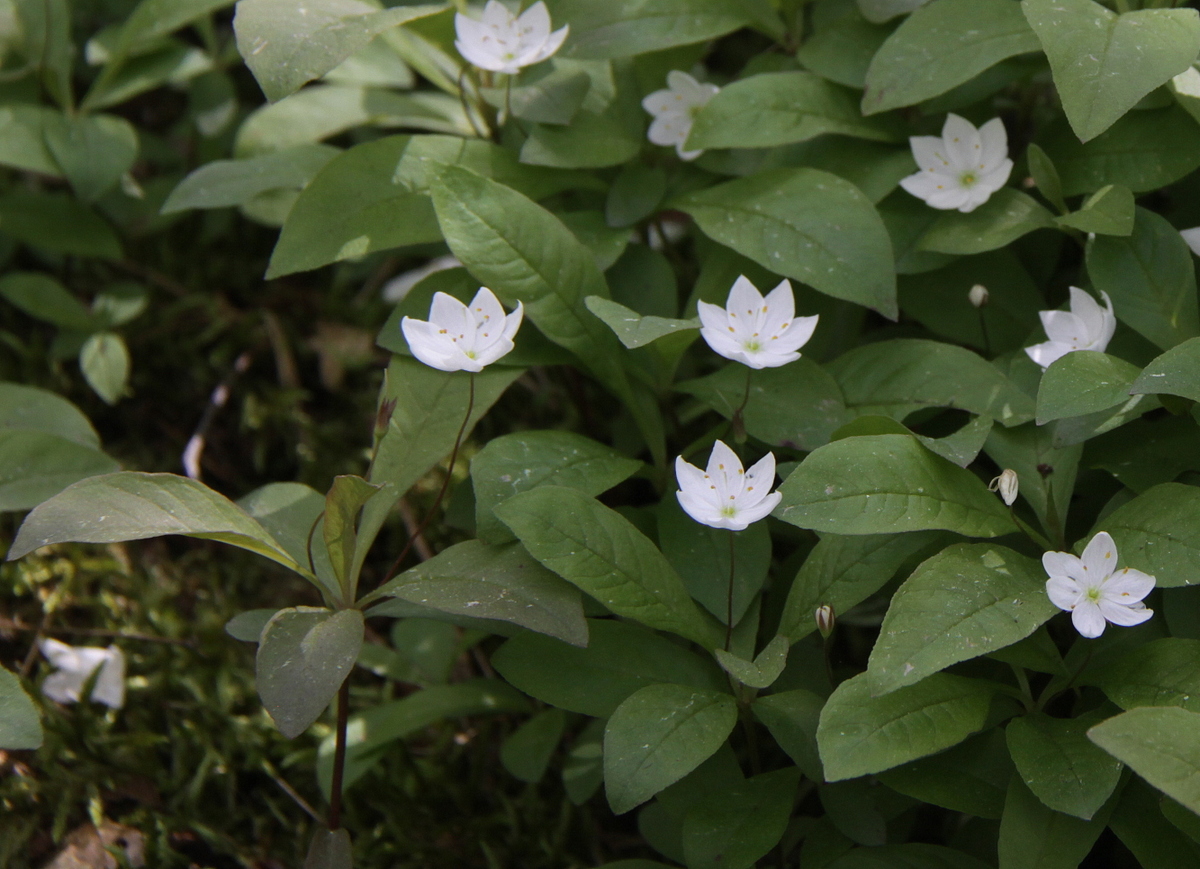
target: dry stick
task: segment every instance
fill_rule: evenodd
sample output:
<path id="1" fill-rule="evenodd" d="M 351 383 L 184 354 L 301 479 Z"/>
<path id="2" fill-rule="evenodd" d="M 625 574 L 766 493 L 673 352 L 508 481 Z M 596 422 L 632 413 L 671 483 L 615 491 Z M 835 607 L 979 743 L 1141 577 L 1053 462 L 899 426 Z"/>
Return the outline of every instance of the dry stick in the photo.
<path id="1" fill-rule="evenodd" d="M 413 547 L 422 561 L 428 560 L 434 556 L 432 550 L 422 533 L 418 532 L 418 520 L 406 498 L 401 498 L 397 506 L 398 511 L 407 532 L 414 539 Z"/>
<path id="2" fill-rule="evenodd" d="M 469 397 L 466 414 L 460 427 L 451 453 L 445 478 L 433 505 L 420 525 L 410 536 L 406 544 L 391 566 L 385 574 L 385 582 L 391 579 L 397 572 L 404 559 L 417 540 L 421 537 L 436 514 L 449 486 L 457 456 L 472 413 L 475 399 L 475 374 L 470 372 L 469 389 Z"/>
<path id="3" fill-rule="evenodd" d="M 43 634 L 55 634 L 102 637 L 161 643 L 181 646 L 187 648 L 195 648 L 195 644 L 191 641 L 143 634 L 101 629 L 63 627 L 59 628 L 51 628 L 44 624 L 40 625 L 28 625 L 21 622 L 0 617 L 0 631 L 10 630 Z"/>
<path id="4" fill-rule="evenodd" d="M 268 760 L 263 759 L 261 763 L 263 769 L 274 782 L 303 810 L 317 823 L 322 823 L 322 819 L 319 813 L 296 791 L 280 776 Z"/>
<path id="5" fill-rule="evenodd" d="M 335 751 L 331 784 L 330 808 L 328 826 L 331 831 L 337 831 L 341 825 L 342 792 L 345 762 L 349 696 L 349 674 L 340 687 L 337 697 L 338 701 Z"/>

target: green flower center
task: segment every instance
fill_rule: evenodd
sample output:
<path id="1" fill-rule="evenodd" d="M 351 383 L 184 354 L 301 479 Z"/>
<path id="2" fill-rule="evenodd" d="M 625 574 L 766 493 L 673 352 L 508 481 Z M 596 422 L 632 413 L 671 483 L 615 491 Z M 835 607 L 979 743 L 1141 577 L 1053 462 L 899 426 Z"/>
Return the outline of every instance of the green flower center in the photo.
<path id="1" fill-rule="evenodd" d="M 1086 590 L 1086 596 L 1088 600 L 1094 603 L 1098 602 L 1102 598 L 1101 592 L 1099 587 L 1091 587 Z"/>
<path id="2" fill-rule="evenodd" d="M 960 183 L 963 187 L 972 187 L 978 180 L 978 176 L 973 171 L 963 172 L 959 179 Z"/>
<path id="3" fill-rule="evenodd" d="M 757 340 L 752 340 L 744 342 L 744 349 L 750 352 L 757 352 L 763 349 L 761 343 Z"/>

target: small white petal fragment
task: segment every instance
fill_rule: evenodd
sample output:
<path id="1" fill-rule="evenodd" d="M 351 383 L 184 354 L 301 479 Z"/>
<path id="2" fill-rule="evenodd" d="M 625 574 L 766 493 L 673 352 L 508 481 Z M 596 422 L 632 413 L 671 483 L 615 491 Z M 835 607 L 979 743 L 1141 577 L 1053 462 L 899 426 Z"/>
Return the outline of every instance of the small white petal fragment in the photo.
<path id="1" fill-rule="evenodd" d="M 1087 351 L 1104 352 L 1115 331 L 1116 321 L 1111 300 L 1106 292 L 1100 291 L 1106 307 L 1102 308 L 1089 293 L 1072 286 L 1070 290 L 1070 311 L 1040 311 L 1039 315 L 1050 340 L 1024 349 L 1029 357 L 1044 369 L 1066 354 L 1075 351 Z"/>
<path id="2" fill-rule="evenodd" d="M 551 33 L 551 21 L 544 2 L 535 3 L 519 16 L 514 16 L 499 0 L 488 0 L 481 19 L 476 20 L 460 13 L 455 16 L 456 48 L 465 59 L 478 68 L 513 75 L 523 68 L 545 60 L 559 50 L 568 34 L 569 25 Z"/>
<path id="3" fill-rule="evenodd" d="M 766 517 L 782 499 L 781 493 L 770 491 L 775 479 L 775 457 L 769 452 L 748 470 L 743 471 L 743 465 L 737 454 L 722 441 L 716 440 L 707 467 L 704 471 L 678 456 L 676 460 L 676 475 L 680 488 L 676 494 L 682 508 L 694 520 L 708 526 L 739 531 Z"/>
<path id="4" fill-rule="evenodd" d="M 1189 229 L 1181 230 L 1180 234 L 1188 246 L 1195 255 L 1200 256 L 1200 227 L 1195 227 Z"/>
<path id="5" fill-rule="evenodd" d="M 1115 544 L 1108 532 L 1099 532 L 1089 543 L 1080 557 L 1064 552 L 1046 552 L 1043 556 L 1043 565 L 1049 577 L 1046 583 L 1047 596 L 1058 608 L 1071 612 L 1073 625 L 1083 637 L 1093 638 L 1100 636 L 1108 623 L 1123 626 L 1132 626 L 1147 621 L 1154 613 L 1141 602 L 1155 587 L 1155 577 L 1129 567 L 1117 570 L 1118 554 Z"/>
<path id="6" fill-rule="evenodd" d="M 53 701 L 65 704 L 78 702 L 86 683 L 99 668 L 89 699 L 116 709 L 123 707 L 125 691 L 125 659 L 121 650 L 114 645 L 106 648 L 86 647 L 74 647 L 56 640 L 47 638 L 40 641 L 39 648 L 56 670 L 47 677 L 42 686 L 43 693 Z"/>
<path id="7" fill-rule="evenodd" d="M 702 154 L 703 150 L 684 151 L 683 146 L 690 133 L 695 115 L 719 90 L 717 86 L 699 82 L 693 76 L 681 71 L 670 71 L 667 76 L 668 88 L 651 93 L 642 100 L 642 107 L 653 116 L 647 135 L 651 143 L 662 146 L 674 146 L 682 160 L 692 160 Z"/>
<path id="8" fill-rule="evenodd" d="M 1007 133 L 1000 118 L 993 118 L 978 129 L 961 117 L 952 113 L 946 118 L 941 137 L 931 136 L 910 137 L 910 145 L 920 171 L 900 181 L 904 189 L 936 209 L 971 212 L 1007 183 L 1014 162 L 1007 157 Z"/>
<path id="9" fill-rule="evenodd" d="M 514 346 L 513 339 L 523 319 L 523 306 L 519 301 L 516 310 L 506 315 L 497 297 L 487 287 L 481 287 L 469 306 L 440 291 L 434 295 L 429 320 L 425 321 L 405 316 L 401 322 L 401 328 L 410 350 L 418 360 L 434 368 L 449 372 L 461 371 L 478 372 L 510 352 Z"/>
<path id="10" fill-rule="evenodd" d="M 745 276 L 739 276 L 732 287 L 725 307 L 704 302 L 698 302 L 698 311 L 702 325 L 700 334 L 713 351 L 726 358 L 756 369 L 782 366 L 800 358 L 799 349 L 807 343 L 815 332 L 819 316 L 795 317 L 793 288 L 788 280 L 781 281 L 765 298 Z"/>
<path id="11" fill-rule="evenodd" d="M 1018 475 L 1013 469 L 1005 469 L 1002 473 L 993 479 L 989 484 L 989 490 L 998 492 L 1006 505 L 1011 506 L 1015 501 L 1018 494 Z"/>

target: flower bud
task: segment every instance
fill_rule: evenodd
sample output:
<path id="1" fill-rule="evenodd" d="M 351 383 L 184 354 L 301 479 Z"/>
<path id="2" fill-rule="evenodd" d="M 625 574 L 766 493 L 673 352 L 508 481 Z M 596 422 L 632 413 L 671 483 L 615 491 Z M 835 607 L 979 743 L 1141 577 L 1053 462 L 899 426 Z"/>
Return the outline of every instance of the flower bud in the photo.
<path id="1" fill-rule="evenodd" d="M 986 287 L 981 284 L 975 284 L 969 291 L 968 296 L 970 303 L 977 308 L 981 308 L 987 305 L 989 300 L 989 293 Z"/>
<path id="2" fill-rule="evenodd" d="M 832 633 L 836 623 L 836 615 L 833 607 L 829 605 L 822 605 L 816 609 L 814 616 L 818 630 L 824 639 L 828 639 Z"/>
<path id="3" fill-rule="evenodd" d="M 377 411 L 374 432 L 374 436 L 376 440 L 382 438 L 387 432 L 397 404 L 397 398 L 392 398 L 381 403 Z"/>
<path id="4" fill-rule="evenodd" d="M 1010 469 L 1006 469 L 989 483 L 989 490 L 998 492 L 1006 505 L 1011 506 L 1016 499 L 1018 492 L 1018 476 L 1016 472 Z"/>

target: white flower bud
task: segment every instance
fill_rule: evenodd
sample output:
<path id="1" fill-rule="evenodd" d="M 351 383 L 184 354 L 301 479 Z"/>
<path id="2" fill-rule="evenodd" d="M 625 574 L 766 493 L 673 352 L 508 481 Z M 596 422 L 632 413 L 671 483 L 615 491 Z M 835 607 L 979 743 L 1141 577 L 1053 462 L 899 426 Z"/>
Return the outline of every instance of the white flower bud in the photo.
<path id="1" fill-rule="evenodd" d="M 836 615 L 833 607 L 829 605 L 822 605 L 816 609 L 814 615 L 818 631 L 826 640 L 832 634 L 836 621 Z"/>
<path id="2" fill-rule="evenodd" d="M 1015 501 L 1018 494 L 1018 476 L 1016 472 L 1010 469 L 1005 469 L 1001 474 L 993 479 L 989 485 L 989 490 L 998 492 L 1006 505 L 1011 506 Z"/>
<path id="3" fill-rule="evenodd" d="M 988 304 L 989 298 L 989 293 L 986 287 L 981 284 L 975 284 L 970 290 L 968 296 L 970 303 L 977 308 L 981 308 Z"/>

